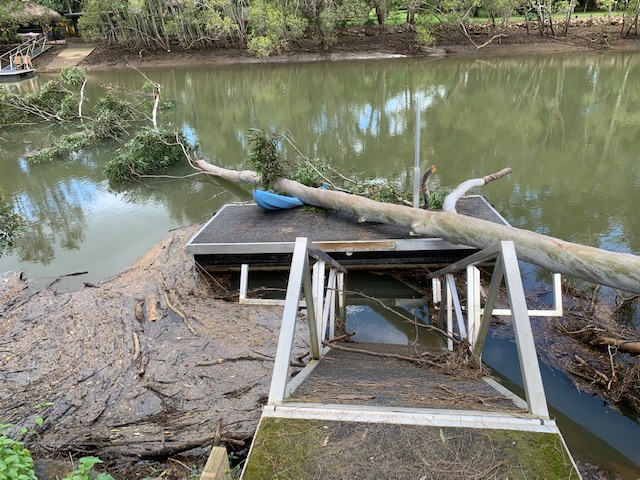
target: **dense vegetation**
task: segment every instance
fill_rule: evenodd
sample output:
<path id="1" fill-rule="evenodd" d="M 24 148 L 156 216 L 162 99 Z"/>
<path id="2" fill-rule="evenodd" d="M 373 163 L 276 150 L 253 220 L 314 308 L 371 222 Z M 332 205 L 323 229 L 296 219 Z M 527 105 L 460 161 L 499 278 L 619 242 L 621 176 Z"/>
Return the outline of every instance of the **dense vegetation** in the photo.
<path id="1" fill-rule="evenodd" d="M 413 25 L 424 43 L 433 41 L 432 29 L 440 27 L 464 30 L 464 25 L 476 15 L 491 18 L 496 29 L 503 28 L 508 20 L 517 14 L 533 21 L 540 34 L 557 34 L 563 30 L 554 27 L 553 15 L 562 15 L 566 25 L 577 6 L 577 0 L 296 0 L 185 0 L 178 2 L 170 0 L 137 0 L 124 4 L 118 0 L 85 0 L 81 22 L 81 30 L 86 37 L 107 39 L 111 43 L 135 45 L 140 48 L 161 48 L 169 50 L 176 44 L 188 48 L 219 43 L 244 45 L 257 56 L 265 56 L 279 51 L 289 43 L 303 36 L 311 36 L 326 47 L 335 42 L 337 29 L 344 26 L 371 23 L 385 24 L 390 11 L 401 15 L 402 20 Z M 606 11 L 616 7 L 626 14 L 627 34 L 637 22 L 640 0 L 616 3 L 612 0 L 602 0 L 596 5 Z"/>
<path id="2" fill-rule="evenodd" d="M 86 71 L 76 67 L 67 67 L 62 70 L 59 80 L 50 80 L 37 91 L 22 93 L 11 90 L 0 89 L 0 102 L 5 106 L 0 112 L 0 129 L 38 123 L 56 123 L 65 126 L 68 132 L 57 138 L 52 144 L 25 154 L 25 158 L 34 163 L 68 158 L 70 154 L 86 149 L 96 142 L 103 140 L 115 141 L 122 144 L 115 158 L 106 165 L 104 173 L 112 181 L 120 181 L 164 169 L 183 158 L 182 144 L 188 144 L 184 136 L 169 126 L 159 127 L 154 123 L 153 129 L 144 125 L 151 120 L 147 112 L 155 111 L 154 93 L 159 86 L 148 79 L 139 91 L 128 91 L 114 85 L 103 85 L 103 93 L 90 108 L 85 107 L 83 113 L 84 88 L 86 81 Z M 10 246 L 9 237 L 3 230 L 0 234 L 0 248 L 2 239 L 6 237 L 5 244 Z M 157 108 L 171 108 L 172 102 L 160 103 L 158 98 Z M 0 223 L 10 224 L 8 220 L 3 222 L 3 213 L 0 209 Z"/>
<path id="3" fill-rule="evenodd" d="M 169 50 L 176 45 L 186 48 L 233 44 L 245 47 L 258 56 L 266 56 L 279 51 L 290 42 L 305 36 L 314 38 L 326 47 L 336 41 L 338 29 L 347 25 L 384 24 L 392 14 L 394 22 L 405 22 L 415 27 L 418 40 L 427 44 L 433 42 L 432 30 L 436 28 L 457 29 L 466 34 L 466 25 L 476 17 L 489 18 L 497 33 L 516 15 L 531 22 L 533 32 L 555 35 L 565 33 L 575 10 L 596 9 L 607 12 L 617 11 L 625 17 L 621 34 L 637 33 L 638 18 L 640 14 L 640 0 L 382 0 L 132 0 L 125 2 L 118 0 L 37 0 L 41 4 L 63 12 L 82 12 L 80 31 L 85 38 L 106 40 L 110 43 L 139 48 L 160 48 Z M 17 22 L 9 13 L 15 11 L 21 0 L 7 0 L 0 5 L 0 25 L 6 26 Z"/>

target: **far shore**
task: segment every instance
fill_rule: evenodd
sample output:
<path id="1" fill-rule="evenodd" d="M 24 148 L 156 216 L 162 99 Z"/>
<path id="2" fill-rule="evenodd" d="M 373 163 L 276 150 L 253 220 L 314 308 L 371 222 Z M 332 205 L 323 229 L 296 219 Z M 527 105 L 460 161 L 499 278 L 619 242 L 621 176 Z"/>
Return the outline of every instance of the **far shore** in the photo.
<path id="1" fill-rule="evenodd" d="M 450 57 L 481 58 L 596 52 L 627 52 L 640 51 L 640 38 L 634 36 L 620 37 L 621 19 L 601 19 L 594 20 L 575 20 L 566 35 L 542 35 L 532 30 L 528 34 L 522 23 L 513 23 L 507 32 L 492 29 L 485 24 L 475 24 L 468 38 L 460 32 L 436 33 L 436 44 L 430 48 L 419 45 L 415 38 L 415 33 L 409 25 L 356 27 L 340 30 L 336 43 L 325 50 L 311 39 L 303 39 L 290 43 L 278 54 L 264 58 L 257 58 L 244 48 L 234 46 L 187 49 L 172 45 L 171 50 L 140 48 L 129 48 L 103 43 L 79 65 L 89 70 L 99 70 L 130 67 L 150 68 L 191 67 L 211 65 L 364 60 L 402 58 L 427 58 L 434 59 Z M 39 59 L 36 69 L 47 72 L 47 63 L 66 47 L 59 45 Z M 69 43 L 83 41 L 80 39 L 68 39 Z"/>

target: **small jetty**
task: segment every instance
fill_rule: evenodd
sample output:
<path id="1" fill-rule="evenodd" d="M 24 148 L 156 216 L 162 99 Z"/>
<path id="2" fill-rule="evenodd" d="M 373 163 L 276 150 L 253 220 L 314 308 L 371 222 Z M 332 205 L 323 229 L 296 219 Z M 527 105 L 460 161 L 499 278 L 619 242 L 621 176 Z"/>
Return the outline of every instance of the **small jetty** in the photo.
<path id="1" fill-rule="evenodd" d="M 514 243 L 505 241 L 483 250 L 414 235 L 398 227 L 376 224 L 361 224 L 345 214 L 304 211 L 264 212 L 255 205 L 226 205 L 189 241 L 187 248 L 201 265 L 215 271 L 240 270 L 240 302 L 283 305 L 283 313 L 270 390 L 241 478 L 248 480 L 277 479 L 326 479 L 581 478 L 559 430 L 548 409 L 529 318 L 533 315 L 561 315 L 562 307 L 557 295 L 554 310 L 530 312 L 526 304 Z M 346 276 L 353 269 L 371 270 L 386 268 L 428 268 L 431 283 L 430 311 L 420 319 L 422 326 L 444 332 L 437 344 L 428 346 L 351 342 L 346 332 L 347 316 Z M 521 398 L 490 376 L 482 364 L 482 353 L 490 322 L 492 315 L 511 315 L 524 392 Z M 285 300 L 247 298 L 248 269 L 289 270 Z M 500 223 L 508 224 L 483 196 L 465 197 L 457 206 L 460 213 Z M 308 361 L 302 369 L 292 354 L 295 334 L 305 333 L 309 347 Z M 504 285 L 509 308 L 496 309 L 496 300 Z M 480 267 L 490 276 L 481 296 Z M 554 275 L 554 293 L 559 293 L 559 276 Z"/>
<path id="2" fill-rule="evenodd" d="M 296 237 L 306 237 L 316 246 L 350 269 L 392 268 L 429 264 L 447 264 L 477 250 L 463 245 L 455 245 L 438 238 L 426 238 L 414 235 L 405 228 L 385 224 L 359 223 L 355 216 L 337 212 L 315 212 L 302 209 L 268 212 L 253 204 L 233 204 L 223 206 L 188 243 L 186 248 L 199 264 L 211 270 L 239 270 L 241 264 L 249 264 L 251 268 L 264 270 L 288 268 Z M 461 198 L 456 207 L 461 214 L 508 225 L 506 221 L 482 195 Z"/>
<path id="3" fill-rule="evenodd" d="M 26 41 L 9 51 L 0 56 L 0 81 L 15 81 L 28 76 L 31 76 L 35 71 L 32 64 L 32 60 L 53 47 L 48 43 L 47 35 L 43 33 L 33 35 Z"/>

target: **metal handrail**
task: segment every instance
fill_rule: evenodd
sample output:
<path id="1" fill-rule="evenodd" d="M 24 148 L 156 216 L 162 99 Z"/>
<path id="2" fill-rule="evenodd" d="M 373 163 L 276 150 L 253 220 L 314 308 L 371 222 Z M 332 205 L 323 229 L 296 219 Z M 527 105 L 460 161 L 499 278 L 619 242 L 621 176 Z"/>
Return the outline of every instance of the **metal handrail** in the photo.
<path id="1" fill-rule="evenodd" d="M 532 331 L 514 243 L 510 240 L 501 242 L 435 272 L 428 277 L 434 279 L 444 276 L 445 280 L 442 284 L 439 318 L 442 322 L 446 316 L 448 333 L 453 333 L 453 311 L 455 307 L 459 336 L 469 342 L 473 363 L 479 365 L 490 322 L 499 290 L 504 280 L 511 308 L 510 312 L 513 318 L 513 326 L 524 389 L 529 411 L 542 418 L 549 418 L 549 414 Z M 477 275 L 478 283 L 471 278 L 476 276 L 476 265 L 496 259 L 484 308 L 480 319 L 476 318 L 476 305 L 469 305 L 475 303 L 476 293 L 479 288 L 479 271 Z M 453 273 L 467 268 L 468 278 L 468 288 L 467 323 L 466 328 L 455 284 Z"/>
<path id="2" fill-rule="evenodd" d="M 308 238 L 298 237 L 295 242 L 281 325 L 268 401 L 269 406 L 283 403 L 288 393 L 288 375 L 294 336 L 299 311 L 302 303 L 300 297 L 304 294 L 307 313 L 310 340 L 311 362 L 318 362 L 323 354 L 323 339 L 332 340 L 335 332 L 336 303 L 343 318 L 346 307 L 346 296 L 344 288 L 344 276 L 347 270 L 333 259 L 317 248 L 311 246 Z M 318 260 L 313 267 L 313 279 L 310 271 L 309 257 Z M 329 277 L 325 286 L 325 271 L 329 265 Z"/>
<path id="3" fill-rule="evenodd" d="M 38 49 L 43 50 L 47 42 L 47 35 L 43 33 L 23 43 L 0 56 L 0 71 L 8 66 L 12 70 L 14 69 L 16 56 L 33 58 L 34 57 L 33 53 Z"/>

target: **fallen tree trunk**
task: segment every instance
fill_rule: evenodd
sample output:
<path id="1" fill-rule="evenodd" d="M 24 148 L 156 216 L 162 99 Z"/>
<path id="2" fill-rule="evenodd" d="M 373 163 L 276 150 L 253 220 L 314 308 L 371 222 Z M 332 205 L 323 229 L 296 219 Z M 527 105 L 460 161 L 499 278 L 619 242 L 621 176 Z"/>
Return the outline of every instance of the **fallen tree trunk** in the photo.
<path id="1" fill-rule="evenodd" d="M 630 254 L 616 253 L 568 242 L 522 229 L 502 225 L 450 212 L 436 212 L 380 202 L 343 192 L 307 187 L 290 179 L 280 178 L 272 185 L 278 190 L 301 199 L 305 204 L 356 214 L 361 221 L 377 222 L 407 227 L 417 234 L 444 239 L 449 242 L 484 249 L 506 239 L 514 242 L 519 259 L 529 262 L 552 271 L 591 282 L 634 293 L 640 293 L 640 257 Z M 253 171 L 238 171 L 225 169 L 195 158 L 192 163 L 196 168 L 220 178 L 237 183 L 258 184 L 259 176 Z"/>

